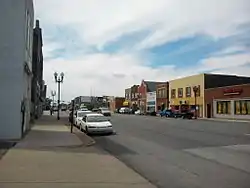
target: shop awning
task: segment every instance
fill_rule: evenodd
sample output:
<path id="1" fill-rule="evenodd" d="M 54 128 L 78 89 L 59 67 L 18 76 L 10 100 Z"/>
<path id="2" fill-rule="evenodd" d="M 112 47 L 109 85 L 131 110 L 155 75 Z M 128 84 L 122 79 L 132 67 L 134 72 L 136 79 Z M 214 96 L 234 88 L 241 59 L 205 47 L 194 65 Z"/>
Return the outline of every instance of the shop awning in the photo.
<path id="1" fill-rule="evenodd" d="M 124 101 L 123 104 L 123 106 L 128 106 L 129 105 L 129 101 Z"/>

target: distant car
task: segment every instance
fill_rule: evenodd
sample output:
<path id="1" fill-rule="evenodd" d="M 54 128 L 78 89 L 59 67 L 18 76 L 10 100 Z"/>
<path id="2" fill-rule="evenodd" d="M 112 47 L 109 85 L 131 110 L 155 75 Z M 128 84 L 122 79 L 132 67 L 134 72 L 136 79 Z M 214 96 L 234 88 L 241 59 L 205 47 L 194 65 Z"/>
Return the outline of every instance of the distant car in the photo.
<path id="1" fill-rule="evenodd" d="M 174 117 L 174 112 L 171 110 L 166 109 L 164 110 L 159 112 L 159 115 L 162 117 Z"/>
<path id="2" fill-rule="evenodd" d="M 87 114 L 81 119 L 80 124 L 80 128 L 86 132 L 87 134 L 92 133 L 113 133 L 113 127 L 109 119 L 103 115 L 99 113 L 90 113 L 92 114 Z"/>
<path id="3" fill-rule="evenodd" d="M 92 113 L 91 111 L 86 111 L 78 110 L 80 111 L 76 111 L 74 115 L 74 121 L 73 119 L 74 122 L 74 126 L 75 124 L 78 128 L 80 125 L 80 123 L 83 117 L 87 114 Z"/>
<path id="4" fill-rule="evenodd" d="M 92 112 L 98 112 L 100 110 L 98 108 L 94 108 L 93 107 Z"/>
<path id="5" fill-rule="evenodd" d="M 122 107 L 121 109 L 120 107 L 119 113 L 124 114 L 129 114 L 130 113 L 130 109 L 126 107 Z"/>
<path id="6" fill-rule="evenodd" d="M 144 113 L 140 110 L 136 110 L 134 114 L 137 115 L 144 115 Z"/>
<path id="7" fill-rule="evenodd" d="M 86 108 L 81 108 L 78 110 L 83 111 L 90 111 Z"/>
<path id="8" fill-rule="evenodd" d="M 105 116 L 111 116 L 111 113 L 109 109 L 107 108 L 99 108 L 99 113 L 103 114 Z"/>

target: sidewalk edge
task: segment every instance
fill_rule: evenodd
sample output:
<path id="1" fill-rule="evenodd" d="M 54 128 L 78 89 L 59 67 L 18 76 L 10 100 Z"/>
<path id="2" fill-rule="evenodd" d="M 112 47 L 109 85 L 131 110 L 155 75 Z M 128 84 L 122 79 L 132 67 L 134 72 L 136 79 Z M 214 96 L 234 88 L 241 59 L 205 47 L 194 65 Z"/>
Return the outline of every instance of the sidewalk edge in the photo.
<path id="1" fill-rule="evenodd" d="M 83 132 L 79 130 L 79 129 L 74 126 L 73 129 L 73 133 L 71 134 L 75 134 L 81 141 L 83 143 L 82 146 L 88 147 L 94 145 L 95 145 L 96 141 L 95 143 L 95 140 Z M 65 125 L 70 131 L 70 126 L 69 124 L 65 124 Z"/>

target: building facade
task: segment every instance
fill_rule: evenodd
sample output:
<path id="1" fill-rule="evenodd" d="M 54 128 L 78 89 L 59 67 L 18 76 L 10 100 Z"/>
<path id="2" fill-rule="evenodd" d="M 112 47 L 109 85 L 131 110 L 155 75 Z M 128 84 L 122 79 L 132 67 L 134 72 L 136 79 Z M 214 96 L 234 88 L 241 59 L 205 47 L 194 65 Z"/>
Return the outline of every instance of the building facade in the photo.
<path id="1" fill-rule="evenodd" d="M 156 85 L 156 102 L 157 110 L 163 110 L 167 108 L 168 110 L 169 106 L 169 83 L 167 82 L 165 83 L 161 83 Z"/>
<path id="2" fill-rule="evenodd" d="M 125 100 L 123 104 L 123 106 L 128 107 L 130 107 L 131 103 L 131 88 L 127 88 L 126 90 L 125 88 Z"/>
<path id="3" fill-rule="evenodd" d="M 40 27 L 39 20 L 36 20 L 35 28 L 33 30 L 33 46 L 32 65 L 32 86 L 31 93 L 32 113 L 32 118 L 38 119 L 41 116 L 43 111 L 43 107 L 45 100 L 46 94 L 44 97 L 44 92 L 45 86 L 44 88 L 43 71 L 43 49 L 42 51 L 43 44 L 42 35 L 42 31 Z"/>
<path id="4" fill-rule="evenodd" d="M 115 112 L 117 108 L 118 109 L 122 107 L 125 100 L 125 98 L 123 97 L 113 97 L 109 99 L 109 107 L 110 111 Z"/>
<path id="5" fill-rule="evenodd" d="M 250 119 L 250 84 L 241 84 L 243 85 L 238 85 L 222 87 L 207 89 L 205 91 L 205 101 L 206 105 L 205 112 L 205 117 L 210 118 L 210 117 L 217 118 L 238 119 Z"/>
<path id="6" fill-rule="evenodd" d="M 142 81 L 138 88 L 138 106 L 141 111 L 145 113 L 146 113 L 147 109 L 147 93 L 152 92 L 156 92 L 157 84 L 162 84 L 165 82 L 160 82 L 148 81 L 142 80 Z"/>
<path id="7" fill-rule="evenodd" d="M 170 103 L 171 109 L 176 110 L 186 110 L 186 109 L 194 111 L 196 107 L 198 117 L 203 117 L 207 116 L 206 113 L 211 111 L 210 108 L 213 108 L 209 101 L 207 102 L 207 98 L 205 92 L 206 90 L 206 94 L 209 89 L 229 86 L 246 84 L 250 83 L 250 78 L 241 76 L 232 75 L 210 74 L 200 74 L 191 76 L 170 81 L 169 84 L 169 89 Z M 195 86 L 197 88 L 197 92 L 193 91 Z M 208 116 L 212 116 L 209 113 Z M 197 94 L 195 98 L 195 93 Z M 196 101 L 196 106 L 195 104 Z"/>
<path id="8" fill-rule="evenodd" d="M 0 19 L 0 25 L 3 26 L 0 30 L 0 73 L 1 77 L 0 82 L 1 89 L 0 96 L 0 105 L 3 107 L 0 114 L 0 118 L 4 119 L 4 123 L 1 123 L 0 128 L 0 139 L 20 139 L 24 134 L 24 133 L 30 129 L 31 98 L 32 61 L 32 49 L 34 13 L 33 4 L 33 0 L 1 0 L 0 5 L 0 17 L 5 19 Z"/>
<path id="9" fill-rule="evenodd" d="M 157 111 L 156 98 L 156 91 L 152 91 L 154 92 L 147 92 L 146 101 L 146 112 L 151 112 L 155 111 L 155 112 Z"/>
<path id="10" fill-rule="evenodd" d="M 133 85 L 131 88 L 131 100 L 130 98 L 131 102 L 131 105 L 130 105 L 132 109 L 135 109 L 135 111 L 138 107 L 138 89 L 139 85 Z"/>
<path id="11" fill-rule="evenodd" d="M 204 105 L 204 74 L 198 74 L 200 75 L 195 75 L 170 81 L 169 82 L 169 90 L 170 104 L 170 108 L 173 110 L 183 111 L 184 110 L 189 110 L 194 111 L 196 107 L 197 111 L 197 116 L 199 117 L 203 117 Z M 196 97 L 195 98 L 195 93 L 193 89 L 195 87 L 199 88 L 198 89 L 196 93 Z"/>

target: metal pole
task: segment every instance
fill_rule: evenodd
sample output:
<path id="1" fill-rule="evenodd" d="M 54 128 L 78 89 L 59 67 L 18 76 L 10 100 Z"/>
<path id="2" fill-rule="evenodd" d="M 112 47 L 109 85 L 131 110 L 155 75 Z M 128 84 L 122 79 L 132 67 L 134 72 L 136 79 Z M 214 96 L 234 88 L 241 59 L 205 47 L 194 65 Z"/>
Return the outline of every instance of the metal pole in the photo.
<path id="1" fill-rule="evenodd" d="M 72 100 L 72 108 L 71 121 L 71 134 L 73 131 L 74 119 L 73 121 L 74 117 L 74 109 L 75 107 L 74 100 Z"/>
<path id="2" fill-rule="evenodd" d="M 198 91 L 195 91 L 194 95 L 195 93 L 195 119 L 197 119 L 197 93 L 196 92 Z"/>
<path id="3" fill-rule="evenodd" d="M 58 81 L 58 107 L 57 120 L 61 119 L 60 118 L 60 85 L 61 81 L 59 79 Z"/>

